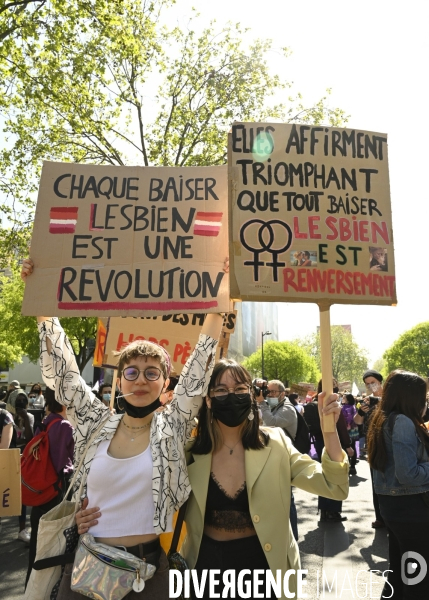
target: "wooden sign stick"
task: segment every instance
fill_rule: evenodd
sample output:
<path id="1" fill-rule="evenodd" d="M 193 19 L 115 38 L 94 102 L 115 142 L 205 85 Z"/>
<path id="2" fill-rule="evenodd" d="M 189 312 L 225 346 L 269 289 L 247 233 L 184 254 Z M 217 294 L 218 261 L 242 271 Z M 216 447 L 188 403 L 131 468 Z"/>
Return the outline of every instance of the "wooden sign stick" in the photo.
<path id="1" fill-rule="evenodd" d="M 116 387 L 116 383 L 118 372 L 117 368 L 116 370 L 115 368 L 113 372 L 112 387 L 110 403 L 110 409 L 111 411 L 114 407 L 115 393 Z"/>
<path id="2" fill-rule="evenodd" d="M 330 302 L 319 302 L 320 322 L 320 340 L 321 356 L 322 378 L 322 390 L 326 392 L 326 396 L 332 395 L 333 391 L 332 359 L 331 340 L 330 311 Z M 322 418 L 322 431 L 326 433 L 331 433 L 336 431 L 334 415 L 330 415 Z"/>

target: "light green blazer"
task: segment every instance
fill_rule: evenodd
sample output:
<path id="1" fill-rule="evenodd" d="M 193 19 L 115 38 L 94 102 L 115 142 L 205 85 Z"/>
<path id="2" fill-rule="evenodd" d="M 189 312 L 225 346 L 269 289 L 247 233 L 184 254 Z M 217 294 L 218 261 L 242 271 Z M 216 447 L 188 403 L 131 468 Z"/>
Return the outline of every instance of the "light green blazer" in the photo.
<path id="1" fill-rule="evenodd" d="M 291 530 L 289 517 L 291 493 L 291 484 L 310 493 L 338 500 L 347 499 L 349 487 L 349 464 L 345 451 L 341 463 L 331 461 L 324 450 L 321 464 L 313 460 L 307 455 L 301 455 L 292 445 L 289 439 L 280 428 L 263 428 L 271 436 L 267 447 L 261 450 L 245 450 L 245 470 L 250 512 L 258 538 L 264 551 L 270 568 L 274 574 L 278 568 L 284 573 L 288 569 L 300 569 L 299 549 Z M 187 536 L 180 551 L 187 561 L 188 568 L 193 569 L 196 565 L 204 527 L 204 519 L 208 486 L 211 468 L 212 455 L 193 455 L 193 463 L 187 467 L 192 490 L 186 512 Z M 296 593 L 296 578 L 292 575 L 289 580 L 289 590 Z"/>

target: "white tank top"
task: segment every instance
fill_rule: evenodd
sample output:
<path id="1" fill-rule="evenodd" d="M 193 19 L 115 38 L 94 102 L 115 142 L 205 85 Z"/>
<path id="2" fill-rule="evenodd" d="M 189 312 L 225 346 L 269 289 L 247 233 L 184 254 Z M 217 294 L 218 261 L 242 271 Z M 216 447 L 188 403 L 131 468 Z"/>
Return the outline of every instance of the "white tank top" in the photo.
<path id="1" fill-rule="evenodd" d="M 96 525 L 91 527 L 89 533 L 96 537 L 119 537 L 135 535 L 154 534 L 153 520 L 154 516 L 154 506 L 152 490 L 152 470 L 153 466 L 150 446 L 142 453 L 134 457 L 123 459 L 112 458 L 107 451 L 110 444 L 110 439 L 100 443 L 93 459 L 87 481 L 87 491 L 90 507 L 99 506 L 101 514 Z M 167 524 L 167 532 L 172 532 L 172 514 L 169 514 Z"/>

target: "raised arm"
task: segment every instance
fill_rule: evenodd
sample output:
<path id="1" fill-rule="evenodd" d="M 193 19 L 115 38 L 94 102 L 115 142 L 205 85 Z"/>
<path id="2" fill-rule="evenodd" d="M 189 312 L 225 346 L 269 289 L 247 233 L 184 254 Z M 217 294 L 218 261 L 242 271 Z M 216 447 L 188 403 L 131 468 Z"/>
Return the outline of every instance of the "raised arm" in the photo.
<path id="1" fill-rule="evenodd" d="M 40 364 L 44 381 L 48 387 L 55 390 L 55 397 L 58 402 L 67 406 L 67 418 L 76 426 L 89 420 L 95 427 L 108 409 L 101 401 L 96 398 L 81 376 L 76 361 L 73 349 L 58 319 L 54 317 L 37 317 L 40 341 Z M 24 281 L 32 274 L 34 266 L 31 259 L 25 259 L 22 266 L 21 277 Z"/>
<path id="2" fill-rule="evenodd" d="M 223 317 L 218 314 L 209 314 L 206 318 L 196 347 L 184 366 L 177 385 L 175 389 L 173 404 L 177 403 L 177 408 L 184 419 L 189 421 L 196 417 L 200 408 L 203 398 L 207 393 L 208 386 L 215 362 L 216 348 L 220 334 L 223 322 Z"/>

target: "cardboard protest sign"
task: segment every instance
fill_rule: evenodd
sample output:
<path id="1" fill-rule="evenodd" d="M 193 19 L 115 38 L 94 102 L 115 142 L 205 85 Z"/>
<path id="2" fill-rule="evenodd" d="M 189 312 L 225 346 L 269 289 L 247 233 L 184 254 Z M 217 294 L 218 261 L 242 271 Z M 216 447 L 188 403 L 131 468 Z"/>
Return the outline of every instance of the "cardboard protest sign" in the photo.
<path id="1" fill-rule="evenodd" d="M 157 343 L 165 348 L 170 354 L 175 374 L 179 375 L 196 344 L 206 316 L 205 314 L 180 314 L 176 315 L 165 315 L 161 317 L 145 318 L 125 318 L 111 317 L 108 324 L 107 335 L 104 350 L 103 366 L 109 368 L 116 368 L 118 359 L 113 353 L 119 351 L 132 342 L 138 340 L 148 340 Z M 223 349 L 222 357 L 226 355 L 228 346 L 224 338 L 235 330 L 236 310 L 225 316 L 221 337 L 223 343 L 219 342 L 218 346 Z"/>
<path id="2" fill-rule="evenodd" d="M 338 386 L 339 392 L 343 392 L 347 390 L 350 391 L 352 385 L 351 381 L 346 381 L 338 383 Z"/>
<path id="3" fill-rule="evenodd" d="M 104 355 L 107 332 L 106 327 L 104 323 L 101 319 L 98 319 L 97 331 L 96 342 L 94 351 L 93 362 L 93 367 L 102 367 L 104 360 Z"/>
<path id="4" fill-rule="evenodd" d="M 7 516 L 19 516 L 22 510 L 21 493 L 21 462 L 19 449 L 0 449 L 0 480 L 1 484 L 0 493 L 0 517 Z"/>
<path id="5" fill-rule="evenodd" d="M 305 125 L 234 123 L 229 139 L 230 223 L 230 275 L 231 297 L 251 301 L 288 301 L 392 305 L 396 303 L 395 275 L 386 135 L 357 130 Z"/>
<path id="6" fill-rule="evenodd" d="M 22 312 L 26 315 L 49 314 L 61 316 L 147 316 L 179 313 L 223 312 L 229 310 L 229 283 L 223 268 L 227 253 L 227 166 L 209 167 L 121 167 L 45 162 L 42 171 L 30 254 L 35 264 L 35 271 L 26 286 Z"/>
<path id="7" fill-rule="evenodd" d="M 310 388 L 311 387 L 302 385 L 296 384 L 291 384 L 290 387 L 290 392 L 293 393 L 298 394 L 298 396 L 303 397 L 305 398 L 308 392 L 309 390 L 310 392 Z"/>

